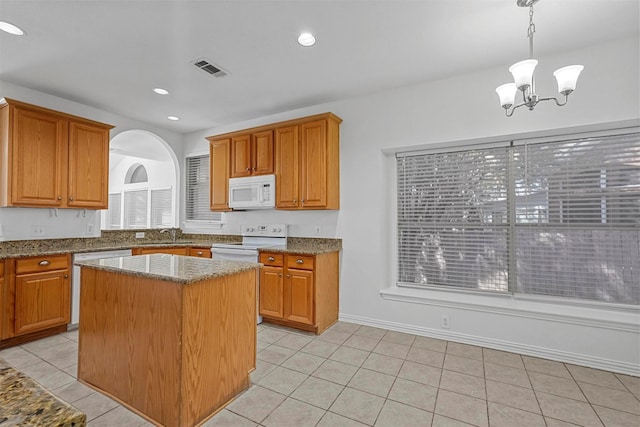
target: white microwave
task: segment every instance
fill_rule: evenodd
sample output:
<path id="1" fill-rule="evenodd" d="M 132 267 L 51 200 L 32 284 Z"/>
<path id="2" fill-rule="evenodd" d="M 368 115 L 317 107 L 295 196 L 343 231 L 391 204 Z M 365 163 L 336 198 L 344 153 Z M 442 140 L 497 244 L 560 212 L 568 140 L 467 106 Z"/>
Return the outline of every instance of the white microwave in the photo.
<path id="1" fill-rule="evenodd" d="M 252 209 L 267 209 L 275 207 L 275 175 L 263 175 L 249 177 L 229 178 L 229 207 L 233 209 L 247 210 Z"/>

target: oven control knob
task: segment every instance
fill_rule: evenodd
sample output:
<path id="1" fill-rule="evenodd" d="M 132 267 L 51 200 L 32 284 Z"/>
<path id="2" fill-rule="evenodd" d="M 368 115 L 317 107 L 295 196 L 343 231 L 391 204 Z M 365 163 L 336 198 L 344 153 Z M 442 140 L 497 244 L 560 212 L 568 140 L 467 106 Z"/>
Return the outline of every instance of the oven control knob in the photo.
<path id="1" fill-rule="evenodd" d="M 246 231 L 249 232 L 253 232 L 254 230 L 254 228 L 250 227 L 246 228 Z"/>
<path id="2" fill-rule="evenodd" d="M 282 231 L 278 228 L 273 228 L 272 232 L 273 230 L 274 234 L 275 232 L 279 232 Z"/>

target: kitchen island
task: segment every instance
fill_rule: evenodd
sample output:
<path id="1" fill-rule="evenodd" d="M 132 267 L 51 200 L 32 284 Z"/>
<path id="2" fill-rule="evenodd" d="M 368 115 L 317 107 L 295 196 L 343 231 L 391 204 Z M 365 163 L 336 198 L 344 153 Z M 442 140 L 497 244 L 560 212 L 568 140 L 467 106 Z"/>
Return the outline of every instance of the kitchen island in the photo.
<path id="1" fill-rule="evenodd" d="M 78 378 L 86 384 L 112 397 L 155 424 L 172 427 L 198 425 L 214 414 L 249 385 L 249 372 L 255 368 L 256 342 L 256 287 L 260 265 L 255 263 L 222 261 L 164 254 L 154 254 L 94 260 L 78 263 L 82 268 L 78 364 Z"/>

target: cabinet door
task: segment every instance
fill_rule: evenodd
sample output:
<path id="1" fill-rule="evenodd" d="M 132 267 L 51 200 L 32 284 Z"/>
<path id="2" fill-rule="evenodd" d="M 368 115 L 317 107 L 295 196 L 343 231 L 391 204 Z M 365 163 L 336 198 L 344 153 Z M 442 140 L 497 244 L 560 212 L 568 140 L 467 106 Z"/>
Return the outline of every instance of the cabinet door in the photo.
<path id="1" fill-rule="evenodd" d="M 287 320 L 313 325 L 314 323 L 314 303 L 313 280 L 313 272 L 311 271 L 288 269 L 285 282 L 285 307 L 284 318 Z"/>
<path id="2" fill-rule="evenodd" d="M 276 143 L 276 207 L 284 209 L 293 209 L 298 207 L 299 179 L 299 162 L 298 125 L 276 129 L 275 133 Z"/>
<path id="3" fill-rule="evenodd" d="M 259 304 L 259 315 L 268 316 L 282 319 L 284 314 L 283 305 L 283 269 L 279 267 L 272 267 L 266 266 L 261 269 L 260 275 Z"/>
<path id="4" fill-rule="evenodd" d="M 251 141 L 251 134 L 234 137 L 231 139 L 231 166 L 230 177 L 244 177 L 252 175 L 253 171 L 253 167 L 251 149 L 252 144 Z"/>
<path id="5" fill-rule="evenodd" d="M 254 175 L 265 175 L 274 173 L 274 148 L 273 133 L 272 129 L 267 131 L 259 132 L 252 135 L 253 142 L 252 146 L 253 150 L 252 151 L 253 157 L 252 162 Z"/>
<path id="6" fill-rule="evenodd" d="M 11 204 L 18 206 L 42 206 L 59 207 L 66 203 L 67 150 L 68 123 L 66 119 L 53 115 L 21 108 L 15 108 L 13 128 L 12 151 Z"/>
<path id="7" fill-rule="evenodd" d="M 231 140 L 228 138 L 226 139 L 211 141 L 210 146 L 210 207 L 212 211 L 229 211 L 228 194 L 229 166 L 230 162 L 230 148 Z"/>
<path id="8" fill-rule="evenodd" d="M 51 272 L 20 275 L 16 276 L 15 283 L 15 334 L 18 335 L 68 323 L 70 319 L 70 287 L 67 270 Z"/>
<path id="9" fill-rule="evenodd" d="M 306 123 L 301 125 L 301 151 L 300 182 L 301 188 L 300 195 L 302 208 L 319 208 L 327 206 L 327 164 L 328 160 L 327 155 L 327 125 L 325 120 L 321 120 L 316 122 Z"/>
<path id="10" fill-rule="evenodd" d="M 67 204 L 69 207 L 99 209 L 106 209 L 108 205 L 109 143 L 109 129 L 84 123 L 71 121 L 69 125 L 69 165 L 68 198 Z"/>

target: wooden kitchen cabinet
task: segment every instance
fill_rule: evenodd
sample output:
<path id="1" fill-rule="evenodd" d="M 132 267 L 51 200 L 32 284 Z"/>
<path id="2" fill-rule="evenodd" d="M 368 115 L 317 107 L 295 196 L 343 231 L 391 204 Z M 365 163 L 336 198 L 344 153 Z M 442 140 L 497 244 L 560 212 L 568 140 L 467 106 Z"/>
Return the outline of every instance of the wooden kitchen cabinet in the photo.
<path id="1" fill-rule="evenodd" d="M 299 210 L 339 209 L 340 204 L 339 149 L 339 127 L 342 120 L 330 112 L 215 136 L 206 137 L 210 144 L 211 166 L 210 182 L 211 200 L 211 211 L 228 211 L 228 181 L 230 177 L 244 177 L 253 175 L 276 174 L 276 209 Z"/>
<path id="2" fill-rule="evenodd" d="M 112 126 L 5 98 L 0 104 L 0 206 L 12 206 L 102 209 L 108 208 L 109 132 Z"/>
<path id="3" fill-rule="evenodd" d="M 248 176 L 274 174 L 274 150 L 273 131 L 269 129 L 264 131 L 232 137 L 231 142 L 231 166 L 230 177 L 244 177 Z"/>
<path id="4" fill-rule="evenodd" d="M 275 133 L 276 173 L 276 208 L 281 209 L 339 209 L 339 125 L 341 120 L 328 112 L 324 117 L 278 128 Z"/>
<path id="5" fill-rule="evenodd" d="M 214 139 L 210 140 L 210 209 L 213 211 L 229 211 L 229 193 L 228 186 L 230 174 L 230 160 L 231 138 L 223 138 L 221 139 Z"/>
<path id="6" fill-rule="evenodd" d="M 278 253 L 260 252 L 260 261 L 265 266 L 261 269 L 260 280 L 259 311 L 265 321 L 314 332 L 319 334 L 336 322 L 338 317 L 339 269 L 338 252 L 314 255 L 286 254 Z"/>
<path id="7" fill-rule="evenodd" d="M 190 247 L 188 253 L 189 256 L 192 256 L 204 258 L 212 258 L 212 254 L 210 245 L 207 247 Z"/>
<path id="8" fill-rule="evenodd" d="M 140 247 L 132 249 L 132 255 L 136 255 L 161 254 L 167 254 L 187 256 L 190 248 L 185 246 L 180 246 L 176 247 Z"/>
<path id="9" fill-rule="evenodd" d="M 69 254 L 11 259 L 5 261 L 5 283 L 2 287 L 2 334 L 0 338 L 0 348 L 6 347 L 60 332 L 65 331 L 70 320 L 70 288 L 71 260 Z"/>

